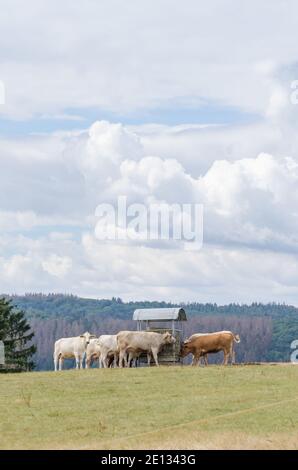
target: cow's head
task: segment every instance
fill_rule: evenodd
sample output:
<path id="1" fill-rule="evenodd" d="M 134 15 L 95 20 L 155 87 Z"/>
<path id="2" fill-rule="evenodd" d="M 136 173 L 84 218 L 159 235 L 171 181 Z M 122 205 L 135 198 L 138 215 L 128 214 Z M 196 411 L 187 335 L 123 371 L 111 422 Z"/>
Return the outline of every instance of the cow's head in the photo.
<path id="1" fill-rule="evenodd" d="M 164 333 L 163 337 L 164 341 L 164 344 L 174 344 L 176 341 L 175 337 L 171 334 L 171 333 L 168 332 Z"/>
<path id="2" fill-rule="evenodd" d="M 90 332 L 86 332 L 82 335 L 80 335 L 80 337 L 85 339 L 85 342 L 86 346 L 89 344 L 91 339 L 96 338 L 96 336 L 92 334 L 88 333 Z"/>
<path id="3" fill-rule="evenodd" d="M 180 354 L 182 358 L 186 356 L 190 353 L 191 353 L 191 347 L 190 342 L 189 340 L 185 340 L 181 345 L 181 347 Z"/>

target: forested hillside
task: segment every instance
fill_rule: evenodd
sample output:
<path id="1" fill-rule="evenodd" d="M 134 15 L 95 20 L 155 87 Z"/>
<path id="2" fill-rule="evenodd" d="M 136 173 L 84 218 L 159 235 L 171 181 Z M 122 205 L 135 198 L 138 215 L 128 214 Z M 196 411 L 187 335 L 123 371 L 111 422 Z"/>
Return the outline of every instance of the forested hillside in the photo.
<path id="1" fill-rule="evenodd" d="M 135 323 L 131 320 L 133 312 L 136 308 L 171 307 L 176 304 L 161 302 L 123 302 L 120 298 L 106 299 L 84 299 L 72 295 L 54 294 L 45 295 L 39 294 L 28 294 L 24 296 L 8 296 L 18 308 L 24 310 L 35 333 L 35 340 L 37 347 L 36 363 L 38 369 L 52 369 L 52 355 L 54 342 L 58 337 L 77 335 L 87 330 L 98 335 L 105 333 L 115 333 L 121 329 L 135 329 Z M 293 340 L 298 338 L 298 308 L 281 304 L 266 304 L 254 303 L 250 305 L 231 304 L 223 306 L 212 304 L 189 303 L 183 305 L 187 313 L 188 319 L 185 325 L 185 335 L 195 332 L 203 332 L 229 329 L 240 334 L 241 342 L 237 347 L 237 361 L 289 361 L 291 352 L 290 345 Z"/>

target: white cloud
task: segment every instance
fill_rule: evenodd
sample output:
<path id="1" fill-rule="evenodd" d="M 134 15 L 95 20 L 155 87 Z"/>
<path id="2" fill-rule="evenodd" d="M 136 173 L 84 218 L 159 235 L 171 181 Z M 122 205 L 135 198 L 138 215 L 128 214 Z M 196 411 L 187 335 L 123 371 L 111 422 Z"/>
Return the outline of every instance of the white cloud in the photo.
<path id="1" fill-rule="evenodd" d="M 33 227 L 37 224 L 37 219 L 36 214 L 32 211 L 19 212 L 19 211 L 14 212 L 4 211 L 0 211 L 0 230 L 14 230 L 29 229 Z"/>
<path id="2" fill-rule="evenodd" d="M 13 256 L 7 260 L 2 260 L 2 265 L 4 274 L 6 277 L 14 282 L 25 276 L 32 262 L 29 256 L 17 255 L 13 255 Z"/>
<path id="3" fill-rule="evenodd" d="M 100 116 L 120 112 L 128 122 L 136 121 L 136 111 L 147 123 L 152 109 L 168 109 L 167 120 L 179 121 L 179 109 L 189 108 L 194 116 L 204 108 L 221 111 L 228 122 L 234 106 L 247 113 L 257 113 L 259 117 L 246 123 L 212 125 L 212 117 L 203 125 L 183 123 L 176 126 L 155 124 L 129 126 L 101 120 L 93 124 L 89 129 L 0 139 L 1 190 L 0 213 L 0 269 L 1 291 L 66 291 L 95 296 L 120 295 L 126 298 L 163 298 L 177 300 L 287 300 L 298 304 L 297 273 L 298 230 L 297 211 L 298 146 L 297 129 L 298 108 L 290 104 L 291 82 L 297 78 L 297 5 L 293 2 L 252 2 L 236 7 L 234 1 L 190 2 L 187 8 L 177 1 L 163 0 L 151 3 L 134 0 L 125 5 L 119 0 L 65 4 L 55 0 L 42 4 L 36 0 L 28 0 L 19 21 L 20 0 L 4 1 L 1 14 L 0 77 L 6 87 L 6 104 L 0 107 L 1 115 L 11 118 L 75 121 L 74 126 L 82 126 L 88 113 Z M 201 252 L 188 253 L 176 246 L 130 244 L 100 243 L 93 237 L 94 211 L 99 202 L 115 203 L 118 195 L 127 195 L 129 202 L 203 202 L 205 209 L 205 244 Z"/>
<path id="4" fill-rule="evenodd" d="M 47 259 L 42 262 L 42 268 L 47 272 L 52 275 L 57 277 L 62 278 L 69 272 L 72 266 L 72 262 L 71 258 L 67 257 L 62 257 L 55 254 L 51 254 Z"/>
<path id="5" fill-rule="evenodd" d="M 223 3 L 219 0 L 212 0 L 207 3 L 190 0 L 187 9 L 177 0 L 163 0 L 150 3 L 143 1 L 133 0 L 124 5 L 121 0 L 88 1 L 81 4 L 62 4 L 56 0 L 41 6 L 37 0 L 28 0 L 20 23 L 19 16 L 20 0 L 3 0 L 0 25 L 2 39 L 0 50 L 2 79 L 6 85 L 7 95 L 6 104 L 0 112 L 12 117 L 69 114 L 68 109 L 84 109 L 90 107 L 125 112 L 148 109 L 181 99 L 190 104 L 209 101 L 236 106 L 249 111 L 263 113 L 271 93 L 268 83 L 268 73 L 273 73 L 279 66 L 296 62 L 296 46 L 297 28 L 294 20 L 297 15 L 297 5 L 291 1 L 273 3 L 269 0 L 261 2 L 252 1 L 243 7 L 230 0 Z"/>
<path id="6" fill-rule="evenodd" d="M 104 191 L 108 185 L 119 173 L 119 168 L 122 161 L 126 158 L 132 159 L 139 158 L 143 155 L 143 148 L 137 135 L 130 131 L 120 124 L 114 124 L 104 121 L 96 121 L 90 128 L 77 157 L 78 166 L 84 177 L 88 185 L 93 187 L 90 189 L 98 188 L 98 192 Z"/>
<path id="7" fill-rule="evenodd" d="M 261 301 L 287 301 L 296 304 L 297 294 L 298 270 L 297 259 L 288 253 L 257 250 L 240 247 L 216 246 L 205 245 L 202 251 L 192 253 L 139 246 L 112 245 L 99 243 L 91 233 L 86 233 L 80 241 L 74 241 L 67 237 L 46 236 L 35 240 L 20 238 L 0 239 L 0 248 L 5 256 L 0 255 L 0 271 L 1 291 L 6 292 L 40 291 L 45 292 L 74 292 L 85 296 L 100 297 L 118 295 L 125 299 L 161 299 L 177 301 L 185 301 L 192 300 L 224 302 L 238 301 L 242 302 Z M 23 254 L 15 255 L 11 253 L 20 249 Z"/>
<path id="8" fill-rule="evenodd" d="M 266 264 L 271 267 L 270 256 L 275 260 L 292 255 L 295 259 L 298 247 L 297 194 L 298 167 L 296 158 L 262 153 L 250 158 L 219 158 L 221 152 L 210 162 L 207 170 L 200 174 L 184 169 L 184 160 L 146 154 L 147 143 L 143 143 L 144 129 L 132 131 L 124 125 L 96 122 L 88 132 L 56 136 L 33 137 L 16 145 L 9 142 L 2 142 L 2 148 L 10 153 L 9 165 L 3 157 L 5 197 L 1 201 L 0 221 L 3 232 L 0 248 L 4 265 L 5 284 L 9 290 L 14 290 L 16 279 L 26 279 L 19 284 L 19 290 L 34 282 L 42 289 L 56 288 L 94 295 L 98 285 L 110 292 L 109 281 L 124 295 L 126 287 L 133 297 L 133 286 L 143 285 L 144 296 L 155 291 L 170 294 L 181 283 L 181 295 L 186 292 L 191 296 L 192 282 L 185 276 L 188 262 L 195 276 L 200 276 L 204 292 L 209 279 L 218 284 L 216 268 L 220 258 L 222 275 L 226 282 L 237 282 L 229 269 L 234 257 L 249 259 L 249 249 L 259 259 L 267 249 Z M 91 234 L 96 222 L 93 211 L 100 202 L 115 203 L 119 195 L 128 195 L 128 202 L 158 203 L 193 202 L 204 204 L 204 245 L 202 253 L 190 255 L 182 251 L 183 245 L 159 244 L 143 246 L 141 242 L 118 245 L 93 243 Z M 22 168 L 20 194 L 10 185 L 16 173 L 16 168 Z M 207 128 L 202 131 L 210 133 L 209 140 L 211 147 L 214 135 L 217 139 L 219 128 Z M 202 129 L 190 128 L 190 138 L 198 131 L 194 138 L 200 141 Z M 161 130 L 172 136 L 174 148 L 178 130 Z M 131 257 L 137 247 L 140 251 L 133 262 Z M 31 275 L 21 275 L 26 264 Z M 276 282 L 277 273 L 270 273 L 272 283 Z M 285 284 L 281 289 L 286 291 L 287 275 L 283 276 Z M 162 274 L 168 264 L 171 273 Z M 193 267 L 194 262 L 199 264 L 199 272 Z M 21 146 L 27 158 L 23 158 L 20 151 Z M 156 286 L 165 283 L 162 291 Z M 34 232 L 39 227 L 43 228 L 42 232 Z M 156 266 L 155 255 L 161 264 Z M 225 272 L 225 266 L 230 274 L 229 279 Z M 90 234 L 82 237 L 82 230 Z M 24 232 L 16 238 L 16 232 Z M 155 268 L 160 274 L 154 275 Z M 243 128 L 244 136 L 248 130 Z"/>

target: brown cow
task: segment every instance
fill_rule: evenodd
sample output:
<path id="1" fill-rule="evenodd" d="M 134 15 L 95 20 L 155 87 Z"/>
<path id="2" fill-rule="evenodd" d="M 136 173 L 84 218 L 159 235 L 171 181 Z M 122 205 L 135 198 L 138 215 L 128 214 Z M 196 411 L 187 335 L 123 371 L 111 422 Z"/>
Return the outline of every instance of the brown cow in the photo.
<path id="1" fill-rule="evenodd" d="M 200 358 L 203 357 L 205 360 L 205 364 L 207 365 L 206 355 L 210 353 L 215 353 L 223 351 L 224 355 L 224 359 L 223 364 L 227 365 L 229 357 L 233 363 L 235 359 L 233 345 L 234 347 L 234 342 L 239 343 L 240 339 L 239 335 L 235 335 L 230 331 L 220 331 L 214 333 L 194 334 L 183 343 L 181 349 L 181 356 L 184 357 L 191 353 L 193 357 L 192 365 L 197 365 Z"/>

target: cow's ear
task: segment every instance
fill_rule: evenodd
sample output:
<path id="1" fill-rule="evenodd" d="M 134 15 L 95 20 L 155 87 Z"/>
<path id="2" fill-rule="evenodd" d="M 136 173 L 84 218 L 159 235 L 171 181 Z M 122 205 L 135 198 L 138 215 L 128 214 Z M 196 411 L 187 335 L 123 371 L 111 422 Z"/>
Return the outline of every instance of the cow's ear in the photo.
<path id="1" fill-rule="evenodd" d="M 96 335 L 90 335 L 90 338 L 96 338 Z"/>
<path id="2" fill-rule="evenodd" d="M 81 339 L 82 338 L 86 337 L 84 335 L 80 335 Z"/>

